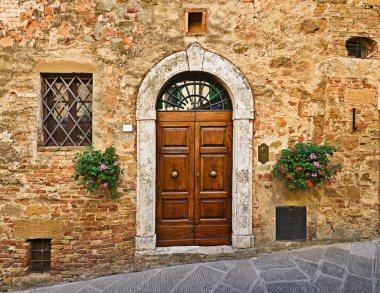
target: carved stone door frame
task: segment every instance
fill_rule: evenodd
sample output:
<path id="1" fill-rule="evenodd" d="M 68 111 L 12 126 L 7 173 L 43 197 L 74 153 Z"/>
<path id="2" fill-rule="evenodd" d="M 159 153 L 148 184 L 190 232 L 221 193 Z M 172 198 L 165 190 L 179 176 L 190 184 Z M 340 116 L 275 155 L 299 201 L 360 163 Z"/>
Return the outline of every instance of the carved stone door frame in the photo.
<path id="1" fill-rule="evenodd" d="M 151 251 L 156 249 L 155 217 L 156 183 L 156 101 L 162 87 L 170 79 L 177 74 L 188 71 L 202 71 L 214 75 L 228 91 L 233 105 L 233 148 L 232 189 L 232 247 L 238 249 L 247 249 L 252 247 L 254 243 L 254 238 L 252 234 L 252 161 L 253 127 L 252 122 L 254 114 L 253 107 L 254 102 L 251 88 L 242 73 L 232 64 L 224 58 L 203 49 L 200 45 L 195 43 L 185 51 L 178 52 L 165 58 L 153 67 L 143 80 L 138 93 L 136 114 L 137 124 L 137 206 L 135 247 L 137 251 Z"/>

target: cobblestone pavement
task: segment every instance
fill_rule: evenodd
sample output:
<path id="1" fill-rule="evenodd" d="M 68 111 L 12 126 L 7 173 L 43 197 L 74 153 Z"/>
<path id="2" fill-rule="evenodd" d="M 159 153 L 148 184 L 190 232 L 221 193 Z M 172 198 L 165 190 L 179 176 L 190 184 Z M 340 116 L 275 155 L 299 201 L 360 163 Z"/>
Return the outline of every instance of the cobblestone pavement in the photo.
<path id="1" fill-rule="evenodd" d="M 330 293 L 347 292 L 355 292 L 366 293 L 380 292 L 380 239 L 376 241 L 317 246 L 311 248 L 261 255 L 252 259 L 190 264 L 149 270 L 136 273 L 126 273 L 79 282 L 69 283 L 23 291 L 30 293 L 73 293 L 92 293 L 100 292 L 107 293 L 130 292 L 174 292 L 178 293 L 215 292 L 225 293 L 246 292 L 268 293 L 281 292 L 291 293 L 304 292 L 326 292 Z"/>

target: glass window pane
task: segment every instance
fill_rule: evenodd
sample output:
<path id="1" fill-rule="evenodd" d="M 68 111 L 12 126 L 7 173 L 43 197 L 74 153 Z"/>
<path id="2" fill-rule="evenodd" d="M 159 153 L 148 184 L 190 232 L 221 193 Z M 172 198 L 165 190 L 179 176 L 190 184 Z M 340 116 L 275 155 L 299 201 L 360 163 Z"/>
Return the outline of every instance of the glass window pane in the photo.
<path id="1" fill-rule="evenodd" d="M 160 111 L 227 111 L 232 111 L 232 104 L 227 91 L 212 75 L 202 72 L 190 72 L 192 73 L 181 74 L 172 79 L 164 88 L 159 96 L 157 103 L 157 110 Z"/>

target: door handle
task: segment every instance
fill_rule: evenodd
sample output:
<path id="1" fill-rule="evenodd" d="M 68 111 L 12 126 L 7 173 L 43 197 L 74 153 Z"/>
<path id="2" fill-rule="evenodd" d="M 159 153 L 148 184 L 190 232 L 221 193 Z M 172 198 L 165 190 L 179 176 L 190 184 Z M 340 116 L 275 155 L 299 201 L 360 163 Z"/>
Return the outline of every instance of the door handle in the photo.
<path id="1" fill-rule="evenodd" d="M 216 177 L 217 176 L 217 172 L 214 170 L 213 169 L 210 173 L 211 178 L 212 177 Z"/>
<path id="2" fill-rule="evenodd" d="M 177 171 L 173 171 L 171 174 L 172 178 L 176 178 L 178 176 L 178 172 Z"/>
<path id="3" fill-rule="evenodd" d="M 199 177 L 200 175 L 199 171 L 198 173 L 197 171 L 196 176 Z"/>

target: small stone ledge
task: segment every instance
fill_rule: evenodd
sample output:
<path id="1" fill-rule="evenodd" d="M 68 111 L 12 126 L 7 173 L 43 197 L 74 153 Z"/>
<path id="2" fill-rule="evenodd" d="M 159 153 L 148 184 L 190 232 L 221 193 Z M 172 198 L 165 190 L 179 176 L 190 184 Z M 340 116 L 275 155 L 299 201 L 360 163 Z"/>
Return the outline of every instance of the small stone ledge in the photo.
<path id="1" fill-rule="evenodd" d="M 70 152 L 83 151 L 87 148 L 84 146 L 65 146 L 61 147 L 53 146 L 40 146 L 37 148 L 37 152 Z"/>

